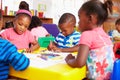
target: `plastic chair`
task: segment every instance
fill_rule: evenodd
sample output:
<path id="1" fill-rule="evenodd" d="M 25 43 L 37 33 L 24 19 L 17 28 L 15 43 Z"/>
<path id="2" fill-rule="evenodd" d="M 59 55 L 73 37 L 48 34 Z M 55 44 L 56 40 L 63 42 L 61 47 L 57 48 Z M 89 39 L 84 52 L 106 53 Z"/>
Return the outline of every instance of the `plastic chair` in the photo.
<path id="1" fill-rule="evenodd" d="M 54 41 L 55 38 L 52 36 L 49 36 L 45 37 L 40 37 L 38 38 L 38 42 L 41 48 L 42 47 L 47 48 L 50 43 L 50 41 Z"/>
<path id="2" fill-rule="evenodd" d="M 111 76 L 111 80 L 120 80 L 120 59 L 117 59 L 114 63 L 112 75 Z"/>
<path id="3" fill-rule="evenodd" d="M 114 48 L 113 48 L 115 56 L 115 57 L 120 59 L 120 52 L 116 51 L 119 49 L 120 49 L 120 42 L 118 42 L 114 44 Z"/>
<path id="4" fill-rule="evenodd" d="M 56 24 L 43 24 L 43 26 L 52 36 L 56 37 L 58 35 L 59 31 L 59 30 Z"/>

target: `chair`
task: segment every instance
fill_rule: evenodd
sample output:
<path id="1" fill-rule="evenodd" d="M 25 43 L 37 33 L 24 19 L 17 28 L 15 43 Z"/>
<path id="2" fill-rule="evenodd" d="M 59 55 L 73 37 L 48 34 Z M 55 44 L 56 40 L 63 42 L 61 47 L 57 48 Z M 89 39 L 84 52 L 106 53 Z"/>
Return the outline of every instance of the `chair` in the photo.
<path id="1" fill-rule="evenodd" d="M 112 75 L 111 76 L 111 80 L 120 80 L 120 59 L 117 59 L 114 63 Z"/>
<path id="2" fill-rule="evenodd" d="M 43 24 L 43 26 L 52 36 L 56 37 L 58 35 L 59 31 L 59 30 L 56 24 Z"/>
<path id="3" fill-rule="evenodd" d="M 118 43 L 114 43 L 114 47 L 113 48 L 115 56 L 115 57 L 120 59 L 120 51 L 118 51 L 120 48 L 120 42 L 116 42 Z"/>

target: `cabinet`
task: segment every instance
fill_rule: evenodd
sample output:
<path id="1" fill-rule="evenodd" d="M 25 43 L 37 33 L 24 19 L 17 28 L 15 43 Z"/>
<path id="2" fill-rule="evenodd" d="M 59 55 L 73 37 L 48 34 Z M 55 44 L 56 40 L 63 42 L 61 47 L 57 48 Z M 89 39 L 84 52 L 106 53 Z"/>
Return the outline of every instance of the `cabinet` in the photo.
<path id="1" fill-rule="evenodd" d="M 3 15 L 3 26 L 5 26 L 5 22 L 9 21 L 13 21 L 13 20 L 15 16 Z M 48 24 L 53 23 L 53 19 L 51 18 L 40 18 L 40 20 L 44 23 L 50 23 Z"/>
<path id="2" fill-rule="evenodd" d="M 104 31 L 107 33 L 110 31 L 115 29 L 115 21 L 118 19 L 116 18 L 117 19 L 113 19 L 107 20 L 108 21 L 104 22 L 103 27 Z"/>

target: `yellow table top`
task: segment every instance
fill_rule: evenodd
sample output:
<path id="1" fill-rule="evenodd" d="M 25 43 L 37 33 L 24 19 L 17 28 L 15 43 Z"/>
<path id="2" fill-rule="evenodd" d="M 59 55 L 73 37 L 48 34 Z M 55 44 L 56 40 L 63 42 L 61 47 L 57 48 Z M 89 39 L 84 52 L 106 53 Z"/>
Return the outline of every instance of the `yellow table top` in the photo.
<path id="1" fill-rule="evenodd" d="M 60 56 L 57 60 L 57 58 L 45 60 L 39 59 L 41 58 L 36 57 L 36 55 L 39 56 L 39 54 L 26 54 L 26 56 L 30 58 L 30 65 L 26 70 L 22 71 L 15 71 L 11 66 L 10 70 L 10 74 L 9 75 L 25 79 L 30 80 L 82 80 L 86 75 L 86 66 L 85 66 L 81 68 L 72 68 L 65 63 L 64 59 L 67 54 L 67 53 L 60 53 L 59 52 Z M 43 48 L 42 50 L 44 50 Z M 36 52 L 38 52 L 37 50 Z M 63 58 L 60 58 L 61 57 Z"/>

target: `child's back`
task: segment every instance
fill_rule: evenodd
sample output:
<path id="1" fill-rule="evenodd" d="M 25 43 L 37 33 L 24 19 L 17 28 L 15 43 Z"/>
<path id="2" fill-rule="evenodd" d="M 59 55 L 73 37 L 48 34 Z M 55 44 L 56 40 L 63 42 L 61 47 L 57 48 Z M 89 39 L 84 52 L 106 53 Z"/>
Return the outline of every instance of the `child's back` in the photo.
<path id="1" fill-rule="evenodd" d="M 80 44 L 85 44 L 89 46 L 91 48 L 89 49 L 94 49 L 99 48 L 106 45 L 113 45 L 111 41 L 109 36 L 105 33 L 102 27 L 97 27 L 99 28 L 96 28 L 92 30 L 90 30 L 83 32 L 82 33 L 80 41 Z"/>
<path id="2" fill-rule="evenodd" d="M 30 23 L 29 29 L 33 35 L 36 39 L 37 41 L 39 37 L 44 37 L 49 35 L 48 31 L 42 26 L 42 23 L 40 19 L 38 19 L 40 18 L 36 16 L 32 16 L 31 25 Z"/>
<path id="3" fill-rule="evenodd" d="M 21 53 L 19 53 L 17 52 L 17 48 L 12 44 L 6 40 L 5 40 L 1 38 L 0 39 L 0 80 L 7 80 L 9 72 L 9 70 L 10 64 L 14 69 L 20 71 L 18 70 L 23 70 L 27 68 L 29 64 L 29 59 L 25 57 L 25 55 Z"/>

